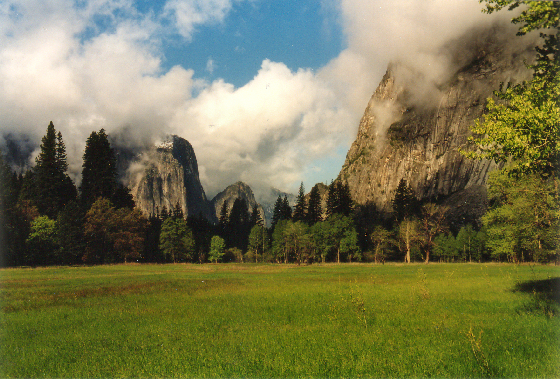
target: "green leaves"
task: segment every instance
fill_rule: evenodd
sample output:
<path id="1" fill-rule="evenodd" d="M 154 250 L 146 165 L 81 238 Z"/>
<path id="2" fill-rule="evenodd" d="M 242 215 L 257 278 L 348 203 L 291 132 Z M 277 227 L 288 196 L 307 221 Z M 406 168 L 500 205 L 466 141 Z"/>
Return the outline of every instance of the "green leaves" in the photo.
<path id="1" fill-rule="evenodd" d="M 535 30 L 546 30 L 541 36 L 544 42 L 542 47 L 536 47 L 537 57 L 535 64 L 528 66 L 534 73 L 532 80 L 494 92 L 495 98 L 489 98 L 487 104 L 488 113 L 471 128 L 474 135 L 468 139 L 475 146 L 475 150 L 461 152 L 469 158 L 482 159 L 490 159 L 496 162 L 513 162 L 507 169 L 512 174 L 517 175 L 538 174 L 545 178 L 558 173 L 560 153 L 558 142 L 560 131 L 560 98 L 559 55 L 558 43 L 559 35 L 558 24 L 560 17 L 560 3 L 552 1 L 534 1 L 520 2 L 508 0 L 487 0 L 485 13 L 492 13 L 506 7 L 511 10 L 523 4 L 527 7 L 519 15 L 511 20 L 515 24 L 522 24 L 517 35 L 522 35 Z"/>

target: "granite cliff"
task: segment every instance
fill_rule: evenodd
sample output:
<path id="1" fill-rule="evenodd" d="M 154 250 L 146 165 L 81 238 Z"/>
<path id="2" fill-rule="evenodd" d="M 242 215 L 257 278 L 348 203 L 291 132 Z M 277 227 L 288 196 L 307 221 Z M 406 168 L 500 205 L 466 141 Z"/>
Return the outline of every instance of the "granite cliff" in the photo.
<path id="1" fill-rule="evenodd" d="M 130 165 L 127 185 L 131 190 L 137 206 L 147 215 L 155 214 L 165 207 L 172 210 L 178 203 L 185 216 L 195 216 L 202 215 L 212 222 L 216 222 L 215 213 L 209 205 L 203 188 L 200 182 L 197 161 L 193 148 L 188 141 L 177 136 L 171 136 L 163 143 L 152 147 L 143 152 Z"/>
<path id="2" fill-rule="evenodd" d="M 486 206 L 486 182 L 489 172 L 495 168 L 495 163 L 488 161 L 477 161 L 464 158 L 459 152 L 459 148 L 465 148 L 470 131 L 469 126 L 484 114 L 486 100 L 502 82 L 518 81 L 525 78 L 524 61 L 532 58 L 532 46 L 525 42 L 521 45 L 512 32 L 506 27 L 495 26 L 490 29 L 472 31 L 467 35 L 448 44 L 442 52 L 452 68 L 447 76 L 429 83 L 423 82 L 424 75 L 416 69 L 399 63 L 391 64 L 369 102 L 360 123 L 357 138 L 351 146 L 338 179 L 348 183 L 353 199 L 359 204 L 371 203 L 387 215 L 391 212 L 391 203 L 400 180 L 405 178 L 420 200 L 441 200 L 451 207 L 454 218 L 470 221 L 481 215 Z"/>
<path id="3" fill-rule="evenodd" d="M 216 195 L 210 202 L 210 206 L 214 212 L 216 219 L 220 218 L 220 212 L 224 202 L 227 201 L 228 213 L 230 212 L 236 199 L 243 199 L 246 203 L 250 215 L 255 205 L 264 221 L 265 217 L 265 213 L 261 205 L 256 202 L 252 189 L 246 184 L 240 181 L 229 186 L 221 192 Z"/>

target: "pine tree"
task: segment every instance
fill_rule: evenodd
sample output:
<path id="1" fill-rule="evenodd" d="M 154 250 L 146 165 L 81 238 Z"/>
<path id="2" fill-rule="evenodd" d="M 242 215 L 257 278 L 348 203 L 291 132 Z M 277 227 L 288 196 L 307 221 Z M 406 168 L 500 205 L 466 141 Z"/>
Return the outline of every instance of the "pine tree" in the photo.
<path id="1" fill-rule="evenodd" d="M 322 221 L 322 213 L 321 198 L 318 185 L 315 185 L 312 189 L 309 196 L 309 201 L 306 216 L 308 223 L 312 225 L 318 222 Z"/>
<path id="2" fill-rule="evenodd" d="M 292 217 L 292 209 L 287 198 L 287 195 L 285 195 L 283 200 L 282 201 L 282 212 L 281 210 L 282 215 L 282 219 L 286 220 L 290 220 Z"/>
<path id="3" fill-rule="evenodd" d="M 104 129 L 102 129 L 98 132 L 92 132 L 86 142 L 86 146 L 83 158 L 82 182 L 80 190 L 82 203 L 88 208 L 100 197 L 110 199 L 117 185 L 116 157 L 111 147 Z"/>
<path id="4" fill-rule="evenodd" d="M 249 220 L 250 218 L 246 201 L 241 198 L 237 198 L 234 202 L 229 216 L 228 229 L 229 232 L 230 246 L 238 248 L 242 251 L 246 251 L 250 229 Z"/>
<path id="5" fill-rule="evenodd" d="M 28 180 L 28 185 L 34 188 L 30 191 L 29 198 L 38 208 L 40 213 L 48 216 L 52 219 L 55 219 L 59 211 L 69 202 L 76 198 L 77 193 L 74 185 L 69 177 L 66 173 L 67 167 L 65 148 L 60 131 L 57 136 L 52 120 L 47 128 L 47 133 L 42 139 L 41 150 L 36 160 L 36 165 L 33 171 L 33 178 Z"/>
<path id="6" fill-rule="evenodd" d="M 415 195 L 413 190 L 407 183 L 405 179 L 401 179 L 395 193 L 395 196 L 392 202 L 393 210 L 397 222 L 401 222 L 406 218 L 412 217 L 414 215 L 418 212 L 418 202 Z"/>
<path id="7" fill-rule="evenodd" d="M 300 221 L 304 221 L 306 213 L 307 209 L 305 199 L 305 191 L 304 186 L 302 181 L 299 188 L 299 189 L 297 198 L 292 218 L 294 222 Z"/>
<path id="8" fill-rule="evenodd" d="M 329 187 L 327 201 L 327 218 L 335 214 L 340 214 L 345 216 L 349 216 L 352 212 L 353 204 L 350 193 L 348 184 L 342 183 L 337 181 L 332 183 Z"/>
<path id="9" fill-rule="evenodd" d="M 228 204 L 227 200 L 224 200 L 220 209 L 220 211 L 219 222 L 220 226 L 225 226 L 227 223 L 229 218 L 228 211 Z"/>
<path id="10" fill-rule="evenodd" d="M 252 209 L 250 219 L 250 223 L 251 227 L 252 227 L 256 225 L 260 225 L 260 226 L 264 225 L 264 221 L 262 218 L 258 208 L 258 205 L 254 205 Z"/>
<path id="11" fill-rule="evenodd" d="M 173 214 L 172 218 L 173 217 L 178 218 L 184 218 L 184 214 L 180 204 L 177 202 L 172 212 Z"/>
<path id="12" fill-rule="evenodd" d="M 282 220 L 282 208 L 283 202 L 281 196 L 279 195 L 274 205 L 273 211 L 272 222 L 273 229 L 275 225 L 281 220 Z"/>
<path id="13" fill-rule="evenodd" d="M 337 212 L 335 212 L 337 201 L 337 196 L 336 185 L 334 181 L 331 181 L 331 183 L 328 188 L 327 198 L 326 205 L 326 217 L 328 218 Z"/>

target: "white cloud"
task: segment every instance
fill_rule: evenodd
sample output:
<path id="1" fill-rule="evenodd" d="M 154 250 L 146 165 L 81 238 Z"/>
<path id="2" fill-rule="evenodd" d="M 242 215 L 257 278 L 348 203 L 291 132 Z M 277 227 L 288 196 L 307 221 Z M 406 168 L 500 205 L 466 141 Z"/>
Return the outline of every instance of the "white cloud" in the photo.
<path id="1" fill-rule="evenodd" d="M 205 70 L 208 72 L 212 75 L 214 71 L 217 67 L 213 59 L 210 57 L 207 62 Z"/>
<path id="2" fill-rule="evenodd" d="M 211 83 L 195 98 L 188 101 L 176 115 L 172 123 L 174 133 L 189 139 L 196 151 L 199 165 L 204 167 L 205 175 L 203 179 L 208 192 L 213 194 L 224 188 L 224 184 L 238 180 L 246 180 L 253 184 L 259 181 L 264 181 L 282 188 L 291 188 L 292 184 L 298 181 L 306 163 L 331 151 L 341 142 L 349 143 L 349 135 L 346 130 L 350 115 L 345 109 L 338 109 L 336 96 L 331 89 L 310 70 L 290 71 L 284 64 L 265 60 L 255 79 L 238 89 L 220 80 Z"/>
<path id="3" fill-rule="evenodd" d="M 197 25 L 206 24 L 216 24 L 222 22 L 232 7 L 232 0 L 169 0 L 165 6 L 165 11 L 168 16 L 174 18 L 175 25 L 182 36 L 189 40 L 191 39 Z"/>
<path id="4" fill-rule="evenodd" d="M 389 61 L 399 59 L 420 67 L 431 67 L 427 72 L 436 77 L 445 71 L 447 62 L 438 59 L 437 48 L 448 39 L 459 35 L 476 24 L 490 22 L 493 17 L 481 14 L 477 0 L 402 0 L 390 2 L 375 0 L 325 0 L 325 6 L 340 10 L 348 47 L 340 55 L 319 71 L 303 70 L 292 71 L 282 63 L 265 60 L 253 80 L 239 88 L 223 81 L 203 82 L 193 80 L 193 71 L 179 66 L 162 71 L 162 36 L 166 36 L 165 23 L 172 18 L 173 25 L 188 42 L 198 26 L 223 22 L 237 0 L 169 0 L 160 15 L 137 13 L 132 0 L 90 0 L 77 5 L 71 0 L 16 0 L 0 2 L 0 132 L 20 132 L 29 134 L 38 144 L 50 120 L 61 130 L 66 141 L 71 167 L 76 175 L 80 170 L 84 143 L 91 131 L 105 128 L 110 134 L 126 130 L 126 137 L 132 144 L 152 140 L 167 132 L 173 132 L 189 140 L 195 149 L 204 187 L 211 196 L 237 180 L 243 180 L 254 186 L 274 185 L 284 190 L 295 190 L 309 167 L 349 146 L 355 135 L 360 118 Z M 216 65 L 209 57 L 207 71 L 212 73 Z M 340 167 L 330 167 L 334 178 Z M 103 29 L 94 20 L 105 19 Z M 315 183 L 305 183 L 308 189 Z"/>

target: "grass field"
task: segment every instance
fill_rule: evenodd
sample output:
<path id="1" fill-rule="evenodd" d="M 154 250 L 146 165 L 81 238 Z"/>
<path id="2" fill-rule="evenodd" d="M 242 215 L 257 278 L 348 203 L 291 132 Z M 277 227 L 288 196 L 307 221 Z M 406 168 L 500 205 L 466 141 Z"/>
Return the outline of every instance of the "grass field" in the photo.
<path id="1" fill-rule="evenodd" d="M 0 342 L 0 377 L 197 377 L 285 377 L 507 377 L 560 377 L 560 318 L 558 314 L 559 268 L 552 266 L 527 266 L 488 264 L 373 265 L 359 264 L 298 266 L 280 265 L 178 265 L 128 265 L 0 270 L 1 295 Z"/>

